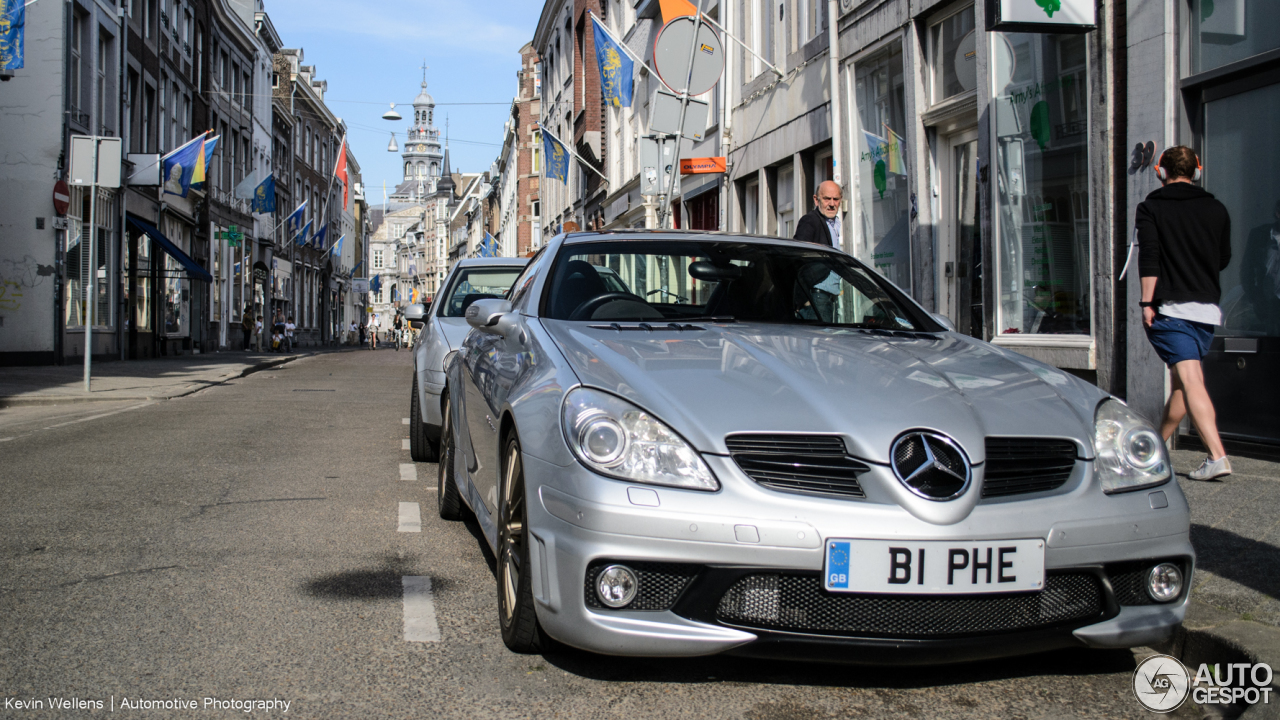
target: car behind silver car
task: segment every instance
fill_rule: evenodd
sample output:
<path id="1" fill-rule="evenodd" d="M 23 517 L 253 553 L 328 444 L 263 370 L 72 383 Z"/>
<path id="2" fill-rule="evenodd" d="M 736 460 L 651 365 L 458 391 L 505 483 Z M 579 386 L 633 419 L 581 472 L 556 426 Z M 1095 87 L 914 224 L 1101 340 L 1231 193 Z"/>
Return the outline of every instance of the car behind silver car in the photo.
<path id="1" fill-rule="evenodd" d="M 536 652 L 548 637 L 590 651 L 617 655 L 690 656 L 725 652 L 859 662 L 940 663 L 1069 647 L 1131 647 L 1167 639 L 1183 619 L 1194 565 L 1187 503 L 1174 481 L 1166 448 L 1149 424 L 1099 388 L 1040 362 L 954 332 L 869 268 L 837 250 L 781 240 L 712 233 L 576 233 L 553 239 L 525 269 L 506 298 L 475 300 L 464 313 L 472 329 L 446 367 L 437 494 L 441 516 L 455 519 L 467 505 L 496 556 L 499 627 L 509 649 Z"/>
<path id="2" fill-rule="evenodd" d="M 410 450 L 415 461 L 432 462 L 437 459 L 441 422 L 440 394 L 444 384 L 444 365 L 447 357 L 459 347 L 470 328 L 464 317 L 465 310 L 478 299 L 503 297 L 520 271 L 529 261 L 525 258 L 477 258 L 462 260 L 455 264 L 441 285 L 443 290 L 429 308 L 420 304 L 409 305 L 405 312 L 406 319 L 422 332 L 414 346 L 414 370 L 410 406 Z"/>

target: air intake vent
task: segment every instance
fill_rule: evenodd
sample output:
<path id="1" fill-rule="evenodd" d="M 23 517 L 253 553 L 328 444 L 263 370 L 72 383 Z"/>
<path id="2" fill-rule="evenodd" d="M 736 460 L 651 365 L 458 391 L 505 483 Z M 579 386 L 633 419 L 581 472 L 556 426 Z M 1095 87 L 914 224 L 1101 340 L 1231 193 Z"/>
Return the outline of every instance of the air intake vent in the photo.
<path id="1" fill-rule="evenodd" d="M 1072 441 L 1054 438 L 1023 438 L 989 437 L 985 440 L 986 456 L 983 497 L 998 497 L 1054 490 L 1062 486 L 1070 476 L 1076 461 L 1076 445 Z"/>
<path id="2" fill-rule="evenodd" d="M 868 466 L 848 456 L 842 439 L 838 436 L 768 435 L 734 435 L 726 438 L 726 444 L 735 461 L 745 474 L 763 487 L 784 492 L 847 498 L 862 498 L 866 496 L 856 479 L 858 475 L 869 470 Z"/>

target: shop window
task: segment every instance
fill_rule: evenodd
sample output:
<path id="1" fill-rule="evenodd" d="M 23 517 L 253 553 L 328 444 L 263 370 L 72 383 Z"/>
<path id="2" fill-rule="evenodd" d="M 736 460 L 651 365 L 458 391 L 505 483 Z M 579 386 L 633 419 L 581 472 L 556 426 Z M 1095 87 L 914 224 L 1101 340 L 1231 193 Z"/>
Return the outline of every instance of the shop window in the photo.
<path id="1" fill-rule="evenodd" d="M 776 212 L 777 233 L 779 237 L 790 238 L 794 235 L 796 219 L 794 172 L 793 168 L 788 166 L 780 168 L 777 175 L 777 193 Z"/>
<path id="2" fill-rule="evenodd" d="M 1204 72 L 1280 47 L 1280 33 L 1275 32 L 1280 25 L 1280 4 L 1274 0 L 1193 0 L 1191 11 L 1192 30 L 1191 35 L 1192 73 Z"/>
<path id="3" fill-rule="evenodd" d="M 969 6 L 932 25 L 929 32 L 929 49 L 931 76 L 931 102 L 937 103 L 962 93 L 975 90 L 977 85 L 977 69 L 975 15 L 973 6 Z"/>
<path id="4" fill-rule="evenodd" d="M 744 232 L 748 234 L 757 234 L 761 231 L 759 227 L 760 189 L 758 180 L 753 180 L 745 185 L 743 202 L 744 222 Z"/>
<path id="5" fill-rule="evenodd" d="M 1275 119 L 1280 113 L 1280 85 L 1273 84 L 1209 101 L 1204 105 L 1204 186 L 1227 206 L 1231 221 L 1232 260 L 1220 276 L 1222 295 L 1223 325 L 1229 335 L 1280 337 L 1280 182 L 1272 169 L 1280 154 L 1280 139 L 1275 132 Z"/>
<path id="6" fill-rule="evenodd" d="M 996 212 L 998 247 L 998 326 L 1003 334 L 1090 334 L 1091 297 L 1087 122 L 1083 108 L 1074 105 L 1088 97 L 1087 74 L 1076 62 L 1079 36 L 1019 33 L 992 33 L 992 53 Z"/>
<path id="7" fill-rule="evenodd" d="M 855 139 L 857 171 L 859 176 L 858 195 L 854 213 L 856 236 L 854 255 L 900 287 L 909 290 L 911 286 L 909 235 L 910 186 L 906 144 L 903 138 L 906 131 L 904 73 L 901 43 L 895 42 L 884 50 L 855 65 Z"/>

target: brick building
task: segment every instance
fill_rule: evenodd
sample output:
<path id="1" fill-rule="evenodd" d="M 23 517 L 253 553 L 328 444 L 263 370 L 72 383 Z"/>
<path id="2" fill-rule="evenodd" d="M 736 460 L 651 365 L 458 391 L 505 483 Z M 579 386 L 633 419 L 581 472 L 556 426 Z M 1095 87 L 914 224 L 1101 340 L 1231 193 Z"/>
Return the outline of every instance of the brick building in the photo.
<path id="1" fill-rule="evenodd" d="M 494 237 L 498 240 L 501 256 L 523 256 L 542 245 L 542 224 L 540 194 L 540 162 L 542 149 L 537 124 L 541 116 L 541 87 L 540 62 L 531 42 L 520 48 L 521 69 L 517 74 L 517 95 L 513 100 L 505 127 L 502 150 L 491 172 L 495 188 L 493 195 L 497 203 Z"/>

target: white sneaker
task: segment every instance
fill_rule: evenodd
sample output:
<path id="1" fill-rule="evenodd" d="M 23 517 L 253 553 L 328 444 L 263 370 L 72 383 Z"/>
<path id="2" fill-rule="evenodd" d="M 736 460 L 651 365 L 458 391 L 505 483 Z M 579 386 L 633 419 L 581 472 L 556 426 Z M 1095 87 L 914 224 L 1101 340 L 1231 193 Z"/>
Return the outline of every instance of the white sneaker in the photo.
<path id="1" fill-rule="evenodd" d="M 1206 457 L 1199 468 L 1189 473 L 1189 477 L 1194 480 L 1208 480 L 1224 476 L 1230 475 L 1232 471 L 1228 457 L 1224 455 L 1223 457 L 1216 460 Z"/>

